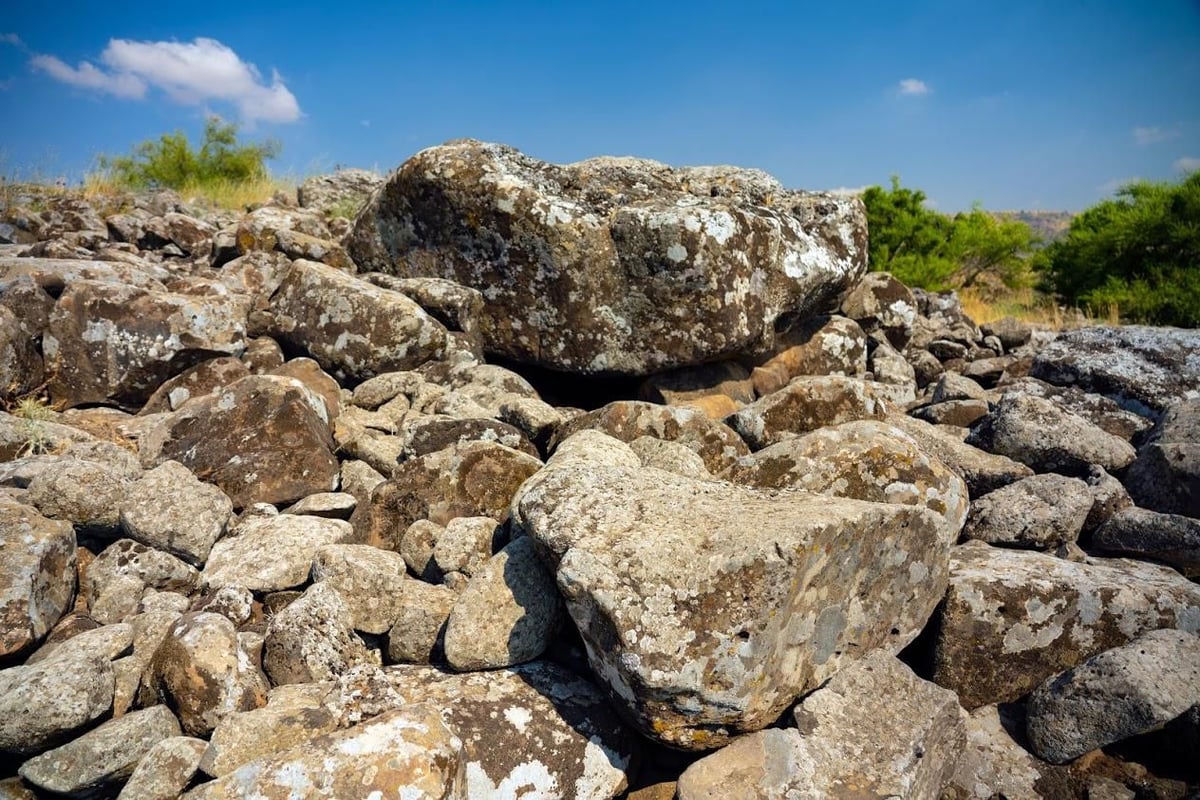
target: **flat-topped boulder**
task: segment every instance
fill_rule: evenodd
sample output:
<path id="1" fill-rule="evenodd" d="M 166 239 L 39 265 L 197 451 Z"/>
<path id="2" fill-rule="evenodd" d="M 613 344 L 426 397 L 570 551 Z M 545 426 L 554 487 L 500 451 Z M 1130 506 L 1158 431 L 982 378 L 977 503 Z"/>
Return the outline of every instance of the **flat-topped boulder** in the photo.
<path id="1" fill-rule="evenodd" d="M 360 269 L 410 277 L 444 277 L 485 292 L 481 327 L 486 351 L 521 362 L 586 374 L 646 374 L 769 346 L 780 315 L 802 316 L 827 310 L 866 270 L 866 215 L 859 199 L 790 191 L 761 171 L 722 167 L 675 168 L 639 158 L 598 158 L 567 165 L 543 163 L 504 145 L 458 140 L 417 153 L 394 172 L 357 219 L 345 245 Z"/>

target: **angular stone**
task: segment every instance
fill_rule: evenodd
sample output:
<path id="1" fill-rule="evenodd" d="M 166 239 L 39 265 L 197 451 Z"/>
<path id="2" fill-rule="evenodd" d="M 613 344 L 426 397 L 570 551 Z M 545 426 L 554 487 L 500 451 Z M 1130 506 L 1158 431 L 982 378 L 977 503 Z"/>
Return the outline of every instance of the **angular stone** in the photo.
<path id="1" fill-rule="evenodd" d="M 46 635 L 70 607 L 75 595 L 76 569 L 76 539 L 74 529 L 69 523 L 46 518 L 31 506 L 0 498 L 0 657 L 7 657 L 29 649 Z"/>
<path id="2" fill-rule="evenodd" d="M 113 705 L 114 676 L 111 661 L 106 655 L 79 651 L 67 651 L 56 657 L 48 657 L 34 664 L 18 666 L 0 671 L 0 751 L 26 754 L 39 752 L 68 740 L 73 733 L 109 712 Z"/>
<path id="3" fill-rule="evenodd" d="M 546 650 L 562 618 L 562 604 L 552 576 L 538 558 L 531 538 L 524 537 L 511 542 L 492 558 L 471 579 L 455 603 L 447 621 L 444 644 L 446 659 L 455 670 L 464 671 L 499 668 L 534 660 Z"/>
<path id="4" fill-rule="evenodd" d="M 1125 644 L 1100 653 L 1065 673 L 1044 682 L 1029 696 L 1027 730 L 1033 752 L 1051 763 L 1062 764 L 1095 749 L 1153 729 L 1172 720 L 1200 702 L 1200 634 L 1166 629 L 1148 632 Z"/>
<path id="5" fill-rule="evenodd" d="M 94 281 L 76 281 L 69 284 L 56 303 L 43 338 L 43 349 L 51 379 L 48 389 L 55 403 L 70 407 L 91 403 L 109 403 L 139 409 L 162 382 L 199 362 L 218 355 L 240 355 L 245 345 L 247 307 L 244 300 L 230 294 L 205 296 L 157 291 Z"/>
<path id="6" fill-rule="evenodd" d="M 442 355 L 446 344 L 446 329 L 405 295 L 375 286 L 326 265 L 300 259 L 293 266 L 270 299 L 270 321 L 264 330 L 286 347 L 302 349 L 335 377 L 356 382 L 390 371 L 410 369 Z"/>
<path id="7" fill-rule="evenodd" d="M 934 456 L 954 472 L 964 479 L 973 498 L 979 497 L 1002 486 L 1033 474 L 1033 470 L 1023 464 L 1006 457 L 992 454 L 963 442 L 961 435 L 949 432 L 944 428 L 901 414 L 891 414 L 886 419 L 887 423 L 901 429 L 915 440 L 922 450 Z"/>
<path id="8" fill-rule="evenodd" d="M 908 668 L 890 655 L 877 653 L 839 672 L 824 686 L 805 698 L 793 709 L 797 729 L 761 731 L 734 742 L 730 746 L 691 765 L 678 780 L 678 800 L 718 797 L 874 797 L 935 798 L 950 781 L 966 741 L 966 730 L 955 695 L 915 676 Z"/>
<path id="9" fill-rule="evenodd" d="M 1094 503 L 1094 497 L 1085 481 L 1051 473 L 1028 477 L 1000 488 L 973 502 L 963 533 L 964 538 L 980 540 L 994 545 L 1033 548 L 1045 550 L 1076 541 Z"/>
<path id="10" fill-rule="evenodd" d="M 999 795 L 1010 800 L 1040 800 L 1049 795 L 1043 790 L 1039 791 L 1044 764 L 1032 756 L 1014 737 L 1010 731 L 1019 730 L 1023 733 L 1023 725 L 1012 719 L 997 705 L 985 705 L 971 712 L 966 719 L 967 745 L 951 783 L 949 796 L 955 800 L 991 800 Z"/>
<path id="11" fill-rule="evenodd" d="M 279 753 L 319 735 L 335 731 L 339 726 L 339 718 L 334 709 L 326 707 L 323 701 L 330 690 L 329 683 L 307 683 L 280 686 L 270 691 L 266 705 L 250 711 L 235 712 L 224 717 L 213 731 L 208 748 L 201 759 L 200 770 L 212 777 L 221 777 L 252 761 Z"/>
<path id="12" fill-rule="evenodd" d="M 761 397 L 783 388 L 793 377 L 837 374 L 852 377 L 862 377 L 867 369 L 867 338 L 857 323 L 844 317 L 834 316 L 806 320 L 777 336 L 774 353 L 755 367 L 752 377 L 754 390 Z M 745 403 L 754 401 L 752 397 L 738 399 Z"/>
<path id="13" fill-rule="evenodd" d="M 215 484 L 231 498 L 235 508 L 244 508 L 257 502 L 290 503 L 310 494 L 337 489 L 338 465 L 324 402 L 296 379 L 270 376 L 248 376 L 194 402 L 164 420 L 141 444 L 143 462 L 152 465 L 175 459 L 193 472 L 198 479 Z"/>
<path id="14" fill-rule="evenodd" d="M 193 567 L 169 554 L 129 539 L 121 539 L 106 547 L 87 568 L 81 589 L 87 600 L 90 617 L 103 624 L 119 622 L 136 613 L 144 591 L 148 588 L 166 591 L 180 590 L 189 594 L 198 582 L 199 572 Z"/>
<path id="15" fill-rule="evenodd" d="M 1168 568 L 1122 559 L 1090 559 L 1080 564 L 1041 553 L 997 548 L 973 541 L 955 548 L 951 557 L 950 584 L 936 632 L 933 680 L 957 693 L 963 706 L 970 710 L 985 704 L 1017 700 L 1045 680 L 1097 653 L 1126 642 L 1144 632 L 1163 627 L 1195 632 L 1200 629 L 1200 588 Z"/>
<path id="16" fill-rule="evenodd" d="M 120 510 L 132 481 L 124 474 L 105 464 L 84 460 L 64 459 L 42 470 L 30 481 L 26 499 L 47 517 L 72 523 L 81 532 L 104 535 L 115 535 L 119 529 Z"/>
<path id="17" fill-rule="evenodd" d="M 644 734 L 682 749 L 706 749 L 722 745 L 734 735 L 768 726 L 796 696 L 815 687 L 841 667 L 877 649 L 896 651 L 915 637 L 942 596 L 950 540 L 939 517 L 925 508 L 822 497 L 805 492 L 756 490 L 722 482 L 698 481 L 643 467 L 629 447 L 594 432 L 583 432 L 563 443 L 545 468 L 525 484 L 514 503 L 515 523 L 535 538 L 549 560 L 570 614 L 583 637 L 592 668 Z"/>
<path id="18" fill-rule="evenodd" d="M 354 531 L 348 522 L 309 516 L 279 515 L 267 517 L 251 517 L 243 520 L 229 536 L 216 543 L 202 573 L 202 584 L 207 587 L 241 586 L 256 592 L 278 591 L 300 586 L 308 580 L 314 556 L 321 547 L 350 540 Z"/>
<path id="19" fill-rule="evenodd" d="M 240 650 L 237 632 L 232 622 L 222 615 L 209 612 L 186 613 L 175 621 L 157 649 L 150 666 L 150 688 L 158 698 L 176 711 L 183 731 L 190 736 L 207 736 L 224 717 L 235 712 L 248 710 L 264 705 L 269 687 L 263 674 Z"/>
<path id="20" fill-rule="evenodd" d="M 887 272 L 869 272 L 843 298 L 841 305 L 842 313 L 854 320 L 867 332 L 880 331 L 894 347 L 902 350 L 909 342 L 918 313 L 917 303 L 911 290 Z"/>
<path id="21" fill-rule="evenodd" d="M 61 623 L 43 645 L 26 659 L 25 666 L 36 664 L 51 657 L 95 657 L 113 660 L 128 653 L 133 642 L 134 630 L 130 624 L 124 623 L 91 626 L 95 621 L 81 614 L 73 614 Z"/>
<path id="22" fill-rule="evenodd" d="M 875 382 L 876 395 L 898 406 L 908 406 L 916 400 L 917 382 L 915 370 L 905 357 L 896 350 L 886 341 L 878 341 L 872 340 L 868 365 L 868 370 Z"/>
<path id="23" fill-rule="evenodd" d="M 837 376 L 797 378 L 775 393 L 763 397 L 727 418 L 726 422 L 742 437 L 752 450 L 758 450 L 825 426 L 862 419 L 882 419 L 886 413 L 885 404 L 877 398 L 872 382 Z"/>
<path id="24" fill-rule="evenodd" d="M 449 572 L 458 572 L 468 577 L 475 574 L 507 540 L 505 529 L 491 517 L 458 517 L 448 521 L 444 528 L 438 532 L 433 542 L 432 565 L 439 581 Z"/>
<path id="25" fill-rule="evenodd" d="M 1155 561 L 1171 566 L 1189 578 L 1200 578 L 1200 519 L 1171 514 L 1164 514 L 1140 508 L 1127 508 L 1112 516 L 1094 532 L 1091 541 L 1092 547 L 1102 552 Z"/>
<path id="26" fill-rule="evenodd" d="M 138 764 L 118 796 L 118 800 L 176 800 L 186 789 L 197 772 L 200 761 L 208 745 L 204 740 L 183 736 L 163 739 L 151 748 Z"/>
<path id="27" fill-rule="evenodd" d="M 1039 472 L 1058 472 L 1071 475 L 1086 475 L 1093 464 L 1111 471 L 1121 469 L 1134 460 L 1136 453 L 1129 443 L 1104 431 L 1081 417 L 1064 410 L 1053 401 L 1027 394 L 1006 392 L 994 409 L 973 431 L 969 441 L 994 453 L 1006 456 L 1025 464 Z"/>
<path id="28" fill-rule="evenodd" d="M 325 492 L 309 495 L 283 510 L 279 513 L 307 516 L 314 516 L 332 519 L 348 520 L 357 504 L 355 495 L 344 492 Z"/>
<path id="29" fill-rule="evenodd" d="M 0 305 L 0 397 L 7 403 L 37 388 L 44 380 L 44 364 L 34 336 L 24 330 L 16 314 L 4 305 Z"/>
<path id="30" fill-rule="evenodd" d="M 934 388 L 932 399 L 933 403 L 941 403 L 954 400 L 978 400 L 987 402 L 987 392 L 977 383 L 971 379 L 954 372 L 946 372 L 941 375 Z"/>
<path id="31" fill-rule="evenodd" d="M 948 425 L 965 428 L 969 427 L 989 413 L 989 406 L 986 401 L 978 400 L 952 400 L 925 406 L 912 412 L 913 416 L 936 425 Z"/>
<path id="32" fill-rule="evenodd" d="M 484 441 L 495 442 L 539 459 L 539 452 L 519 429 L 491 418 L 476 418 L 458 419 L 450 417 L 429 415 L 406 419 L 401 436 L 403 458 L 414 458 L 456 445 L 472 441 Z"/>
<path id="33" fill-rule="evenodd" d="M 296 797 L 339 799 L 366 796 L 378 791 L 380 797 L 443 798 L 447 800 L 467 800 L 462 741 L 452 734 L 442 721 L 436 709 L 429 705 L 409 705 L 383 714 L 348 729 L 324 734 L 270 757 L 251 762 L 217 780 L 201 785 L 184 795 L 185 800 L 239 800 L 246 797 L 280 800 Z"/>
<path id="34" fill-rule="evenodd" d="M 226 530 L 233 507 L 232 500 L 217 487 L 201 481 L 185 466 L 175 461 L 165 461 L 139 478 L 128 489 L 121 507 L 120 519 L 122 530 L 132 539 L 175 555 L 194 565 L 201 565 L 207 559 L 213 545 Z"/>
<path id="35" fill-rule="evenodd" d="M 444 524 L 457 517 L 490 517 L 501 522 L 508 518 L 510 501 L 524 480 L 539 470 L 542 462 L 524 453 L 490 442 L 470 442 L 407 461 L 399 465 L 392 478 L 375 489 L 369 503 L 359 506 L 352 518 L 357 540 L 396 551 L 402 536 L 412 523 L 422 519 Z"/>
<path id="36" fill-rule="evenodd" d="M 268 624 L 263 650 L 263 667 L 274 685 L 328 680 L 359 664 L 379 663 L 378 654 L 373 654 L 353 632 L 350 608 L 332 583 L 320 582 L 312 585 L 301 596 L 275 615 Z"/>
<path id="37" fill-rule="evenodd" d="M 186 370 L 162 383 L 153 393 L 138 413 L 142 415 L 174 411 L 178 409 L 191 399 L 207 395 L 218 389 L 250 374 L 250 372 L 240 359 L 230 356 L 208 359 Z"/>
<path id="38" fill-rule="evenodd" d="M 267 374 L 297 379 L 322 400 L 328 420 L 333 423 L 340 413 L 341 399 L 341 388 L 336 380 L 321 369 L 317 362 L 310 358 L 296 357 L 270 370 Z"/>
<path id="39" fill-rule="evenodd" d="M 1133 501 L 1121 482 L 1100 467 L 1094 465 L 1087 476 L 1087 483 L 1093 497 L 1093 504 L 1084 523 L 1083 533 L 1091 533 L 1115 514 L 1134 505 Z"/>
<path id="40" fill-rule="evenodd" d="M 647 435 L 629 442 L 630 448 L 636 453 L 644 466 L 653 467 L 684 476 L 700 479 L 708 479 L 712 477 L 700 455 L 686 446 L 677 442 L 662 440 Z"/>
<path id="41" fill-rule="evenodd" d="M 383 183 L 384 177 L 377 172 L 361 169 L 339 169 L 330 174 L 310 176 L 297 189 L 297 202 L 303 208 L 313 209 L 329 215 L 338 214 L 352 219 L 376 188 Z"/>
<path id="42" fill-rule="evenodd" d="M 750 373 L 745 367 L 735 361 L 722 361 L 682 368 L 649 376 L 638 388 L 638 398 L 650 402 L 671 405 L 681 405 L 715 394 L 725 395 L 739 403 L 751 402 L 754 398 L 754 387 L 750 379 Z"/>
<path id="43" fill-rule="evenodd" d="M 723 167 L 673 168 L 645 160 L 600 158 L 569 165 L 545 164 L 501 145 L 461 140 L 423 151 L 402 164 L 359 217 L 346 242 L 350 254 L 363 268 L 405 276 L 443 277 L 484 291 L 488 301 L 480 321 L 486 350 L 515 360 L 572 372 L 643 375 L 678 366 L 717 360 L 770 341 L 778 316 L 819 313 L 866 270 L 866 228 L 860 200 L 788 191 L 761 172 Z"/>
<path id="44" fill-rule="evenodd" d="M 560 426 L 556 432 L 550 447 L 551 451 L 561 442 L 582 430 L 596 430 L 627 443 L 643 436 L 650 436 L 683 444 L 699 453 L 710 473 L 717 474 L 729 466 L 733 460 L 749 452 L 744 441 L 728 426 L 710 419 L 702 412 L 692 408 L 663 406 L 639 401 L 615 401 L 596 410 L 579 416 Z"/>
<path id="45" fill-rule="evenodd" d="M 404 603 L 388 636 L 386 656 L 389 663 L 430 664 L 445 661 L 444 642 L 445 628 L 458 594 L 448 587 L 428 584 L 421 581 L 412 581 L 408 584 Z"/>
<path id="46" fill-rule="evenodd" d="M 398 553 L 360 544 L 337 544 L 322 547 L 316 551 L 312 567 L 312 575 L 315 582 L 326 581 L 336 588 L 349 608 L 352 627 L 356 630 L 374 634 L 386 633 L 394 624 L 409 601 L 409 588 L 415 581 L 407 575 L 407 566 L 402 556 Z"/>
<path id="47" fill-rule="evenodd" d="M 1200 395 L 1200 331 L 1166 327 L 1132 326 L 1109 327 L 1092 326 L 1060 332 L 1057 339 L 1039 352 L 1030 371 L 1032 376 L 1057 385 L 1076 385 L 1086 390 L 1110 397 L 1129 409 L 1150 416 L 1165 409 L 1170 403 Z"/>
<path id="48" fill-rule="evenodd" d="M 18 771 L 23 779 L 41 789 L 58 794 L 81 798 L 110 793 L 130 776 L 138 763 L 159 741 L 180 735 L 179 723 L 166 706 L 158 705 L 108 721 L 67 744 L 26 761 Z"/>
<path id="49" fill-rule="evenodd" d="M 1137 460 L 1130 466 L 1124 478 L 1125 485 L 1138 505 L 1156 511 L 1200 518 L 1200 400 L 1185 400 L 1169 406 L 1145 443 L 1138 452 Z"/>
<path id="50" fill-rule="evenodd" d="M 1031 377 L 1026 377 L 1006 383 L 1002 388 L 1002 392 L 1017 391 L 1052 400 L 1066 410 L 1087 420 L 1108 433 L 1128 441 L 1152 428 L 1152 420 L 1140 414 L 1127 410 L 1115 401 L 1102 395 L 1084 391 L 1076 386 L 1059 387 Z"/>

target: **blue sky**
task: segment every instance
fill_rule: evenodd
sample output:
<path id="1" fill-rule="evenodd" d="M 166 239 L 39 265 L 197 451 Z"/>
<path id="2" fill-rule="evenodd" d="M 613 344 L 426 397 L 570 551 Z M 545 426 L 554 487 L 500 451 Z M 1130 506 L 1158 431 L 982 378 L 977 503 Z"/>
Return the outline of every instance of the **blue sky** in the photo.
<path id="1" fill-rule="evenodd" d="M 125 153 L 137 142 L 178 128 L 196 136 L 209 112 L 240 122 L 249 137 L 279 139 L 284 149 L 272 170 L 302 176 L 341 165 L 390 169 L 421 148 L 460 136 L 506 142 L 538 158 L 562 162 L 603 154 L 638 155 L 676 164 L 729 163 L 766 169 L 791 187 L 817 189 L 885 184 L 894 172 L 946 212 L 970 207 L 1079 210 L 1131 178 L 1174 179 L 1200 166 L 1200 3 L 1195 0 L 940 2 L 610 2 L 235 3 L 163 3 L 141 3 L 21 3 L 7 9 L 0 24 L 0 169 L 7 176 L 81 177 L 98 153 Z"/>

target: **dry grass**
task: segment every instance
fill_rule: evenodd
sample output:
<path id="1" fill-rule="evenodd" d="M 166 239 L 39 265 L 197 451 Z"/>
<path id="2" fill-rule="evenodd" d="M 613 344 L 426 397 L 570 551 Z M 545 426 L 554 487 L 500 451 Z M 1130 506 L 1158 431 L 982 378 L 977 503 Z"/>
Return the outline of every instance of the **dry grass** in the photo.
<path id="1" fill-rule="evenodd" d="M 262 179 L 242 181 L 219 180 L 187 185 L 177 192 L 185 202 L 228 210 L 241 211 L 251 206 L 267 202 L 277 193 L 281 192 L 294 197 L 297 183 L 295 179 L 287 177 L 283 178 L 267 177 Z M 102 172 L 88 174 L 84 181 L 83 194 L 90 199 L 115 197 L 130 193 L 128 188 L 113 180 L 111 176 Z"/>
<path id="2" fill-rule="evenodd" d="M 1107 307 L 1103 315 L 1095 315 L 1090 309 L 1084 310 L 1059 306 L 1049 297 L 1028 288 L 997 292 L 984 293 L 968 289 L 959 292 L 963 309 L 967 316 L 978 324 L 992 322 L 1010 316 L 1025 322 L 1058 330 L 1096 325 L 1120 325 L 1119 309 L 1114 306 Z"/>

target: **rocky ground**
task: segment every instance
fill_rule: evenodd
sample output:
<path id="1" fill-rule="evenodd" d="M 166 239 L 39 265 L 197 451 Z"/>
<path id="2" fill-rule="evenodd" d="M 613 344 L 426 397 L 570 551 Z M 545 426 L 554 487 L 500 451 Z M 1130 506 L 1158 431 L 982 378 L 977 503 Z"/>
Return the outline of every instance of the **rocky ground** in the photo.
<path id="1" fill-rule="evenodd" d="M 0 379 L 10 409 L 0 420 L 0 798 L 671 798 L 1182 798 L 1196 795 L 1200 771 L 1200 332 L 1136 327 L 1041 331 L 1010 320 L 977 327 L 951 296 L 917 292 L 866 268 L 865 216 L 858 200 L 788 191 L 762 172 L 608 158 L 555 167 L 498 146 L 463 140 L 419 153 L 386 179 L 344 173 L 307 182 L 298 196 L 240 214 L 203 211 L 169 194 L 95 200 L 14 191 L 0 229 Z M 332 215 L 371 193 L 354 220 Z"/>

